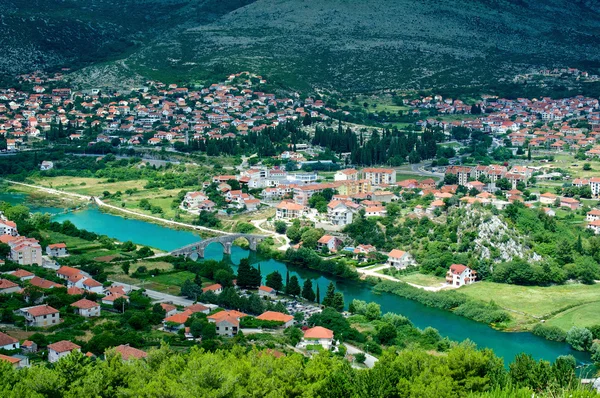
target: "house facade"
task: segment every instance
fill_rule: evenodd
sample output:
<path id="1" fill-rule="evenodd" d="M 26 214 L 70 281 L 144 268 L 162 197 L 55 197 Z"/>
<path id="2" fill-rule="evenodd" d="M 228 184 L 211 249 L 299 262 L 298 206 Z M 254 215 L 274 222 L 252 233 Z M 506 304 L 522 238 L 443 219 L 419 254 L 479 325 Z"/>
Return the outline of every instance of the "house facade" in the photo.
<path id="1" fill-rule="evenodd" d="M 414 265 L 414 261 L 409 253 L 398 249 L 393 249 L 388 255 L 388 259 L 386 263 L 387 264 L 398 269 L 404 269 L 410 265 Z"/>
<path id="2" fill-rule="evenodd" d="M 476 272 L 472 270 L 468 267 L 464 265 L 460 264 L 452 264 L 449 269 L 446 276 L 446 282 L 453 286 L 458 287 L 471 284 L 475 282 L 476 278 Z"/>
<path id="3" fill-rule="evenodd" d="M 28 325 L 38 327 L 45 327 L 54 325 L 60 323 L 60 315 L 59 311 L 47 305 L 40 305 L 38 306 L 29 307 L 18 310 L 19 314 L 24 316 Z"/>
<path id="4" fill-rule="evenodd" d="M 67 340 L 64 340 L 48 345 L 48 362 L 53 363 L 58 362 L 62 358 L 68 356 L 71 352 L 76 351 L 80 351 L 81 347 Z"/>

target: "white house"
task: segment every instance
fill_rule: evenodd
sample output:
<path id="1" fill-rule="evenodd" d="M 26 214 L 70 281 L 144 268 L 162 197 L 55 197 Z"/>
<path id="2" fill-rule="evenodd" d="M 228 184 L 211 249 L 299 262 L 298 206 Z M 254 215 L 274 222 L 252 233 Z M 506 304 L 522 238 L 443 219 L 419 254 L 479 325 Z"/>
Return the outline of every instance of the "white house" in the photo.
<path id="1" fill-rule="evenodd" d="M 539 199 L 540 203 L 549 205 L 553 205 L 555 201 L 558 196 L 550 193 L 544 193 L 540 195 Z"/>
<path id="2" fill-rule="evenodd" d="M 31 307 L 23 308 L 17 311 L 21 315 L 25 317 L 28 325 L 30 326 L 43 327 L 50 326 L 60 323 L 60 315 L 59 311 L 47 305 L 40 305 Z"/>
<path id="3" fill-rule="evenodd" d="M 471 284 L 475 282 L 476 276 L 476 271 L 471 270 L 470 268 L 464 265 L 460 264 L 452 264 L 449 269 L 446 276 L 446 281 L 453 286 L 457 286 L 458 287 Z"/>
<path id="4" fill-rule="evenodd" d="M 307 329 L 304 333 L 304 335 L 301 341 L 298 345 L 299 348 L 306 348 L 312 345 L 321 345 L 324 349 L 328 350 L 332 347 L 333 343 L 334 334 L 332 330 L 319 326 L 317 326 L 310 329 Z"/>
<path id="5" fill-rule="evenodd" d="M 336 172 L 334 176 L 334 181 L 357 181 L 358 179 L 359 173 L 357 170 L 353 169 L 344 169 Z"/>
<path id="6" fill-rule="evenodd" d="M 44 161 L 41 163 L 40 170 L 43 171 L 44 171 L 52 169 L 54 166 L 53 162 L 51 161 Z"/>
<path id="7" fill-rule="evenodd" d="M 360 208 L 360 205 L 350 202 L 345 202 L 336 200 L 332 200 L 328 205 L 327 210 L 327 215 L 329 220 L 333 225 L 340 226 L 344 226 L 352 223 L 354 214 L 357 209 Z"/>
<path id="8" fill-rule="evenodd" d="M 13 221 L 0 219 L 0 235 L 7 235 L 16 236 L 18 235 L 17 226 Z"/>
<path id="9" fill-rule="evenodd" d="M 329 235 L 324 235 L 318 240 L 317 245 L 317 249 L 321 250 L 326 247 L 327 247 L 329 251 L 333 252 L 337 251 L 342 244 L 342 240 L 336 237 Z"/>
<path id="10" fill-rule="evenodd" d="M 274 298 L 276 297 L 276 293 L 275 289 L 272 288 L 267 286 L 260 286 L 258 289 L 258 293 L 259 297 L 265 297 Z"/>
<path id="11" fill-rule="evenodd" d="M 58 243 L 54 244 L 51 244 L 46 247 L 46 253 L 48 256 L 55 257 L 63 257 L 68 256 L 67 247 L 65 243 Z"/>
<path id="12" fill-rule="evenodd" d="M 403 269 L 410 265 L 414 265 L 414 261 L 410 254 L 401 250 L 395 249 L 388 253 L 388 257 L 387 264 L 394 267 L 398 269 Z"/>
<path id="13" fill-rule="evenodd" d="M 19 342 L 20 341 L 4 333 L 0 332 L 0 349 L 9 350 L 15 350 L 20 348 Z"/>
<path id="14" fill-rule="evenodd" d="M 50 344 L 48 346 L 48 360 L 50 363 L 54 363 L 58 361 L 62 358 L 69 355 L 73 351 L 80 351 L 81 347 L 67 340 L 63 340 L 56 343 Z"/>
<path id="15" fill-rule="evenodd" d="M 85 317 L 93 317 L 100 316 L 100 312 L 101 312 L 99 304 L 93 301 L 85 299 L 80 300 L 70 305 L 75 308 L 75 312 L 79 315 Z"/>
<path id="16" fill-rule="evenodd" d="M 586 221 L 590 222 L 592 221 L 599 220 L 600 218 L 600 210 L 596 209 L 593 209 L 588 212 L 587 213 L 586 217 Z"/>
<path id="17" fill-rule="evenodd" d="M 21 287 L 17 284 L 9 280 L 5 279 L 0 279 L 0 294 L 9 294 L 17 292 L 21 290 Z"/>
<path id="18" fill-rule="evenodd" d="M 215 324 L 217 334 L 223 336 L 232 337 L 238 333 L 239 329 L 239 320 L 247 315 L 238 311 L 231 310 L 229 311 L 221 311 L 207 317 L 208 321 Z"/>
<path id="19" fill-rule="evenodd" d="M 222 285 L 218 284 L 214 284 L 203 288 L 202 290 L 204 294 L 205 293 L 209 291 L 211 291 L 216 294 L 218 295 L 219 294 L 223 291 L 223 289 Z"/>

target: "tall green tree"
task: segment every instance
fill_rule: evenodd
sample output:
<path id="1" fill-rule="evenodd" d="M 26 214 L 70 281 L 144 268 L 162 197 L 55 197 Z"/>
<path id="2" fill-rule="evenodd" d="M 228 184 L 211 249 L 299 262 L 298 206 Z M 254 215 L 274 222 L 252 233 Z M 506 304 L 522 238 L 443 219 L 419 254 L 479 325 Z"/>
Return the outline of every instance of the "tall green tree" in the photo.
<path id="1" fill-rule="evenodd" d="M 266 283 L 265 281 L 266 286 L 270 287 L 274 289 L 278 292 L 282 291 L 283 289 L 283 280 L 282 276 L 278 271 L 274 271 L 266 276 Z"/>
<path id="2" fill-rule="evenodd" d="M 325 296 L 322 302 L 323 306 L 328 307 L 333 307 L 334 305 L 335 291 L 335 287 L 333 283 L 334 282 L 330 282 L 327 289 Z"/>
<path id="3" fill-rule="evenodd" d="M 302 297 L 309 301 L 314 302 L 315 300 L 315 294 L 313 288 L 311 279 L 306 279 L 304 282 L 302 292 Z"/>
<path id="4" fill-rule="evenodd" d="M 296 296 L 300 295 L 301 291 L 301 288 L 299 284 L 298 278 L 295 276 L 291 276 L 288 287 L 286 285 L 287 290 L 287 294 L 291 295 L 292 296 Z"/>

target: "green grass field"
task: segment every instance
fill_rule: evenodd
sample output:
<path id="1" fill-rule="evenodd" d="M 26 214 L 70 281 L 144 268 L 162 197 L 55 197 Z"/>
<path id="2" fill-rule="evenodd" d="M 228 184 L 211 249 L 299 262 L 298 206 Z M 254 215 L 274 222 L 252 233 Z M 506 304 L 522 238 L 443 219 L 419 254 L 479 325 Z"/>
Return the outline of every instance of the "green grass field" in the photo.
<path id="1" fill-rule="evenodd" d="M 400 181 L 410 179 L 414 179 L 418 181 L 421 181 L 432 177 L 420 175 L 407 173 L 397 173 L 396 176 L 396 181 Z"/>
<path id="2" fill-rule="evenodd" d="M 566 331 L 568 331 L 573 325 L 588 327 L 596 325 L 600 325 L 600 302 L 595 302 L 576 307 L 565 311 L 558 316 L 550 319 L 546 322 L 547 325 L 552 326 L 556 326 Z"/>
<path id="3" fill-rule="evenodd" d="M 430 287 L 439 287 L 441 283 L 445 283 L 445 278 L 422 274 L 417 272 L 417 273 L 408 274 L 406 275 L 398 276 L 398 280 L 399 279 L 405 282 L 410 283 L 421 286 Z"/>
<path id="4" fill-rule="evenodd" d="M 477 299 L 493 300 L 498 305 L 517 314 L 516 319 L 518 327 L 528 329 L 543 318 L 550 324 L 555 324 L 566 330 L 575 325 L 580 325 L 579 321 L 592 312 L 593 307 L 600 308 L 600 284 L 593 285 L 571 284 L 546 287 L 528 286 L 521 286 L 488 282 L 480 282 L 461 288 L 460 292 Z M 600 323 L 600 312 L 588 321 L 594 323 Z"/>

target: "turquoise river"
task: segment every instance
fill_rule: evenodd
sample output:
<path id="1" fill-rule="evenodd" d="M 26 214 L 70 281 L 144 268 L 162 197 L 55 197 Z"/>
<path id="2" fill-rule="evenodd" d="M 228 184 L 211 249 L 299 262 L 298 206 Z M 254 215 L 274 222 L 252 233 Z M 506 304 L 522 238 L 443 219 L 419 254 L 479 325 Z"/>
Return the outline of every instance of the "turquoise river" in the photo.
<path id="1" fill-rule="evenodd" d="M 523 352 L 530 354 L 537 359 L 544 359 L 552 361 L 559 356 L 569 354 L 575 356 L 580 364 L 589 364 L 589 355 L 572 350 L 568 344 L 549 341 L 529 333 L 508 333 L 495 330 L 488 326 L 453 314 L 453 313 L 427 307 L 417 302 L 386 293 L 375 293 L 367 283 L 338 279 L 308 270 L 298 269 L 272 259 L 262 259 L 252 254 L 251 259 L 254 264 L 260 263 L 263 276 L 278 269 L 284 276 L 288 269 L 291 275 L 297 275 L 301 283 L 305 278 L 310 278 L 319 285 L 321 292 L 325 292 L 330 281 L 334 282 L 337 290 L 343 292 L 347 304 L 353 299 L 379 303 L 383 312 L 394 312 L 406 316 L 419 328 L 434 327 L 444 336 L 456 341 L 471 340 L 481 348 L 486 347 L 491 349 L 506 361 L 512 361 L 516 354 Z M 33 208 L 33 210 L 54 213 L 53 220 L 61 222 L 68 219 L 79 228 L 106 235 L 122 241 L 130 240 L 136 243 L 168 251 L 202 239 L 193 232 L 178 230 L 155 224 L 105 213 L 93 208 L 75 212 L 61 213 L 55 209 L 43 208 Z M 223 257 L 221 245 L 213 244 L 206 249 L 205 258 L 219 260 Z M 249 252 L 239 247 L 233 247 L 231 257 L 232 262 L 238 265 L 240 258 L 248 257 Z M 14 203 L 23 202 L 25 198 L 17 194 L 0 194 L 0 199 Z"/>

